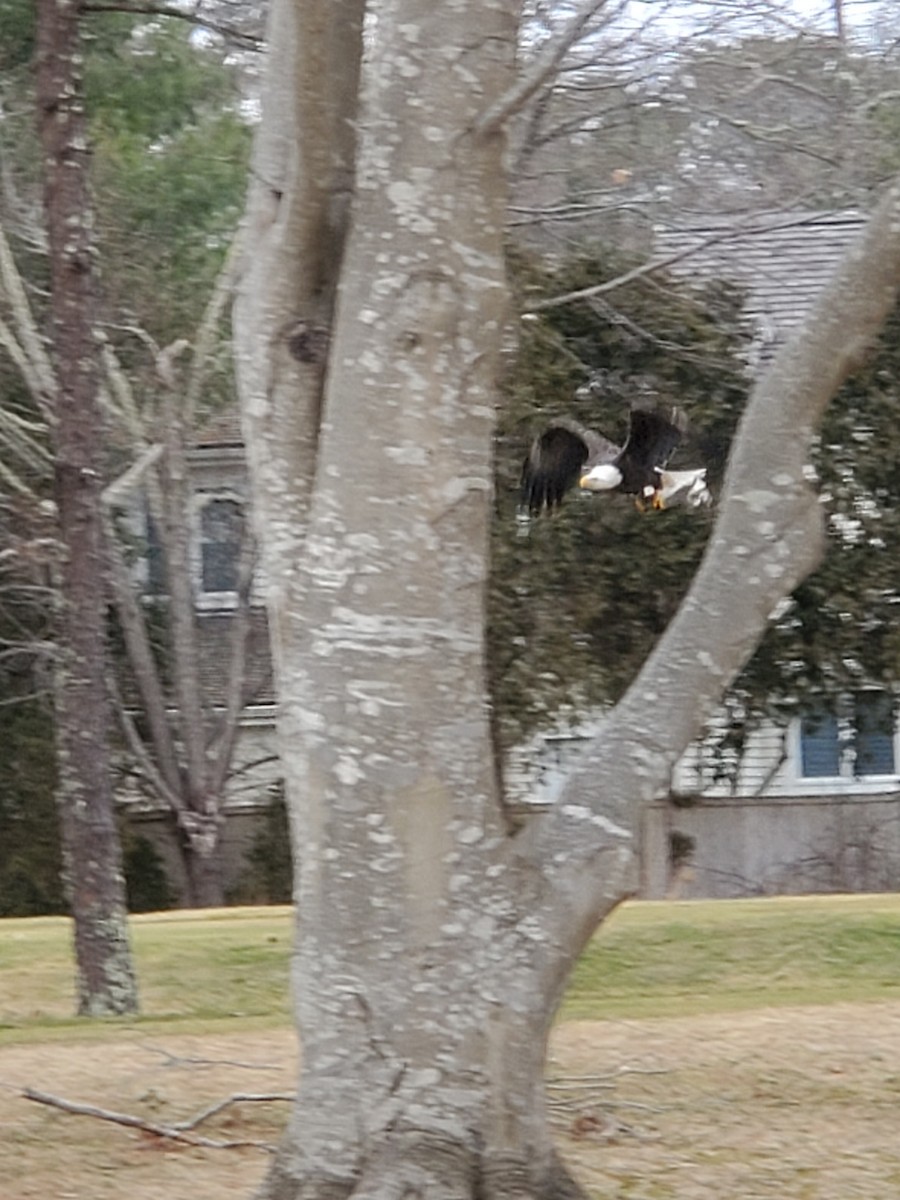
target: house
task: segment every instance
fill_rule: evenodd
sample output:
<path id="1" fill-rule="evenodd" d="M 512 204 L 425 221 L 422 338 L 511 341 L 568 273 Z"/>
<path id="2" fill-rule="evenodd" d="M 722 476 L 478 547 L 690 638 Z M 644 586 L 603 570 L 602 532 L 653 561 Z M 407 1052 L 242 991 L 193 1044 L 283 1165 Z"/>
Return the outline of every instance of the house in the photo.
<path id="1" fill-rule="evenodd" d="M 642 896 L 718 897 L 825 891 L 886 890 L 900 883 L 900 748 L 891 694 L 871 688 L 835 698 L 833 709 L 803 713 L 752 731 L 741 749 L 714 755 L 707 744 L 692 745 L 675 770 L 670 794 L 649 810 L 642 844 Z M 723 278 L 741 287 L 746 297 L 744 312 L 753 332 L 748 368 L 757 371 L 802 321 L 864 219 L 857 213 L 781 213 L 750 217 L 746 222 L 658 232 L 659 255 L 672 275 L 685 281 Z M 217 695 L 234 596 L 237 544 L 234 519 L 246 498 L 246 469 L 237 418 L 226 413 L 197 437 L 190 456 L 195 499 L 191 534 L 198 610 L 204 644 L 205 688 Z M 225 836 L 228 879 L 234 884 L 278 776 L 274 742 L 275 709 L 264 614 L 258 604 L 253 610 L 250 661 L 257 685 L 252 703 L 243 712 L 238 758 L 242 768 L 228 787 Z M 551 804 L 591 730 L 582 721 L 518 749 L 506 765 L 506 783 L 520 811 L 531 812 Z M 177 884 L 177 857 L 165 850 L 166 864 Z M 159 822 L 148 807 L 142 819 Z"/>
<path id="2" fill-rule="evenodd" d="M 890 890 L 900 886 L 900 745 L 893 692 L 866 688 L 833 698 L 833 705 L 818 711 L 798 712 L 780 723 L 773 720 L 749 734 L 741 747 L 714 753 L 709 743 L 693 745 L 675 768 L 670 793 L 648 813 L 643 849 L 642 896 L 718 897 L 826 891 Z M 757 372 L 804 320 L 840 258 L 865 221 L 857 212 L 784 212 L 686 229 L 659 231 L 658 254 L 674 277 L 703 284 L 716 277 L 737 285 L 745 295 L 744 313 L 752 332 L 747 368 Z M 521 794 L 538 803 L 551 801 L 587 735 L 580 728 L 547 736 L 537 752 L 518 756 L 511 775 Z"/>

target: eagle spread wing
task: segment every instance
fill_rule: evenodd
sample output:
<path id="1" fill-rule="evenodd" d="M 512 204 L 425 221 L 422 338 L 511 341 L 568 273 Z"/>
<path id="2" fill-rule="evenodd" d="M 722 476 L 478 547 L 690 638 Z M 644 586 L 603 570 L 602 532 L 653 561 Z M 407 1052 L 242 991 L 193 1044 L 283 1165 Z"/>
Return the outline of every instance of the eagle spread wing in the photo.
<path id="1" fill-rule="evenodd" d="M 663 412 L 637 408 L 631 411 L 629 436 L 624 447 L 615 464 L 623 475 L 618 489 L 629 494 L 648 495 L 647 489 L 655 490 L 658 484 L 657 471 L 664 468 L 680 441 L 686 426 L 684 414 L 676 407 Z"/>
<path id="2" fill-rule="evenodd" d="M 621 448 L 601 435 L 590 430 L 573 421 L 562 419 L 547 427 L 534 440 L 522 468 L 522 507 L 534 515 L 545 508 L 552 509 L 560 504 L 565 494 L 579 479 L 586 468 L 614 461 L 622 452 Z"/>

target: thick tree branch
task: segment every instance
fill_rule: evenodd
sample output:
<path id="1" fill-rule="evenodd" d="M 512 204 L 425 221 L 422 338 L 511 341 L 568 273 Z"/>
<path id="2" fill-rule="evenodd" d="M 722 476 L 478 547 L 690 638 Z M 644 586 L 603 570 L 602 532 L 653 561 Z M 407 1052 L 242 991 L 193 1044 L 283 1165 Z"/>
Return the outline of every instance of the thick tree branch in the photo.
<path id="1" fill-rule="evenodd" d="M 205 712 L 199 677 L 199 649 L 192 579 L 189 526 L 184 517 L 190 510 L 191 488 L 187 463 L 182 397 L 176 389 L 170 389 L 166 397 L 164 414 L 166 451 L 162 466 L 163 475 L 162 498 L 165 518 L 160 531 L 165 553 L 169 602 L 169 631 L 174 689 L 178 704 L 181 737 L 188 774 L 192 808 L 205 813 L 208 802 L 209 765 L 206 756 Z"/>
<path id="2" fill-rule="evenodd" d="M 113 678 L 110 688 L 117 717 L 129 749 L 134 758 L 138 768 L 160 799 L 164 801 L 179 819 L 187 809 L 181 798 L 177 782 L 171 787 L 161 773 L 137 729 L 134 720 L 125 703 L 117 683 Z"/>
<path id="3" fill-rule="evenodd" d="M 141 483 L 148 471 L 157 465 L 162 457 L 165 448 L 158 443 L 148 447 L 142 452 L 135 462 L 105 488 L 102 494 L 103 502 L 108 509 L 113 509 L 122 503 Z"/>
<path id="4" fill-rule="evenodd" d="M 245 689 L 247 645 L 250 623 L 250 598 L 256 555 L 255 541 L 248 514 L 245 510 L 238 568 L 237 601 L 229 632 L 230 649 L 225 708 L 210 755 L 212 762 L 211 793 L 221 795 L 230 771 L 242 711 L 245 705 Z"/>
<path id="5" fill-rule="evenodd" d="M 555 915 L 566 923 L 580 922 L 585 936 L 627 887 L 641 806 L 665 791 L 673 764 L 702 727 L 727 686 L 752 653 L 777 602 L 790 593 L 821 560 L 824 543 L 820 505 L 806 478 L 812 434 L 831 396 L 863 358 L 895 301 L 900 280 L 900 184 L 898 180 L 889 190 L 859 239 L 852 245 L 806 323 L 778 355 L 754 391 L 733 449 L 718 518 L 703 562 L 682 607 L 629 691 L 604 723 L 530 847 L 563 902 Z M 618 862 L 619 870 L 597 870 L 599 859 Z"/>
<path id="6" fill-rule="evenodd" d="M 248 455 L 256 486 L 258 520 L 268 519 L 267 492 L 278 492 L 278 478 L 291 478 L 297 485 L 289 505 L 301 515 L 296 527 L 302 533 L 314 478 L 327 353 L 316 352 L 316 336 L 330 332 L 338 279 L 347 234 L 355 168 L 358 88 L 363 42 L 364 0 L 312 0 L 304 5 L 272 4 L 268 40 L 271 47 L 262 121 L 255 145 L 253 176 L 243 234 L 245 252 L 235 306 L 235 355 Z M 299 540 L 272 538 L 259 540 L 268 555 L 277 544 L 279 561 L 271 557 L 264 565 L 271 586 L 292 576 L 301 551 Z M 280 493 L 275 506 L 283 511 L 284 498 Z M 289 406 L 277 398 L 290 396 Z"/>
<path id="7" fill-rule="evenodd" d="M 193 342 L 193 350 L 185 390 L 185 419 L 189 425 L 193 423 L 202 394 L 222 318 L 227 306 L 233 299 L 242 250 L 240 230 L 234 236 L 214 285 L 212 293 L 206 305 Z"/>
<path id="8" fill-rule="evenodd" d="M 179 796 L 181 783 L 177 752 L 169 723 L 166 700 L 157 663 L 152 650 L 143 613 L 135 593 L 133 581 L 111 521 L 106 520 L 107 543 L 110 560 L 112 594 L 126 646 L 128 658 L 146 718 L 156 766 L 151 780 L 161 795 L 174 809 L 180 805 L 172 799 Z M 120 719 L 132 749 L 146 773 L 150 776 L 146 759 L 146 750 L 131 723 L 126 725 L 125 705 L 118 701 Z M 144 753 L 138 756 L 138 744 Z"/>

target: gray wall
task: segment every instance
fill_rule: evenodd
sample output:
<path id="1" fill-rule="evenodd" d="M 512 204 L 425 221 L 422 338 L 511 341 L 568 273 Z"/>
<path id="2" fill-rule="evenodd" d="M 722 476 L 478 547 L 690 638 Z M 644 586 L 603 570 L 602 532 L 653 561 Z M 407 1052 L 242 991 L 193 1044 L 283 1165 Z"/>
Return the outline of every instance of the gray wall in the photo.
<path id="1" fill-rule="evenodd" d="M 883 795 L 701 799 L 689 808 L 658 802 L 646 812 L 642 838 L 640 898 L 727 898 L 761 895 L 900 890 L 900 792 Z M 227 888 L 235 887 L 246 864 L 245 858 L 265 817 L 265 807 L 229 810 L 223 835 Z M 170 883 L 180 895 L 184 889 L 183 865 L 166 814 L 130 812 L 128 820 L 135 833 L 148 837 L 162 856 Z M 684 838 L 691 839 L 692 850 L 685 862 L 673 867 L 670 852 L 673 836 L 684 845 Z"/>
<path id="2" fill-rule="evenodd" d="M 900 792 L 879 795 L 702 799 L 689 808 L 658 803 L 647 812 L 643 834 L 641 897 L 651 899 L 667 897 L 705 898 L 826 892 L 890 891 L 900 889 Z M 671 865 L 669 849 L 674 839 L 692 838 L 692 853 L 679 867 Z"/>

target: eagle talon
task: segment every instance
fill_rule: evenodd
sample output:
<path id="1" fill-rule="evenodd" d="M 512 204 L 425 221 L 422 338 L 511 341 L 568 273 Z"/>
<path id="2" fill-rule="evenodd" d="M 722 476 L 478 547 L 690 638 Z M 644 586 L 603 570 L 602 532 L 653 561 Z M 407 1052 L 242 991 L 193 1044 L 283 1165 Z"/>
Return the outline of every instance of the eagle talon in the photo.
<path id="1" fill-rule="evenodd" d="M 662 494 L 657 490 L 652 497 L 651 506 L 654 511 L 662 511 L 666 509 L 666 504 Z"/>

